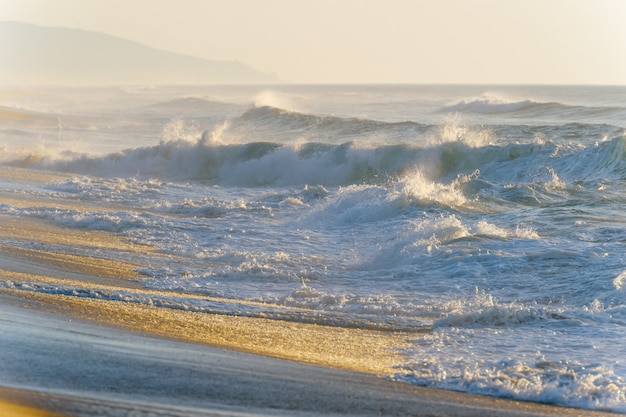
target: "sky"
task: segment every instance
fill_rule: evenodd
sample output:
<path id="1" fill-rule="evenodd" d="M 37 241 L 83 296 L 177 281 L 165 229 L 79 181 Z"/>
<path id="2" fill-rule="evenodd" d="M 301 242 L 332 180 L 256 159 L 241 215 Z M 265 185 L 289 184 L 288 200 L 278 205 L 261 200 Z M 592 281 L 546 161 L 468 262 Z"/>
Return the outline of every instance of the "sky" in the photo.
<path id="1" fill-rule="evenodd" d="M 284 81 L 296 83 L 457 83 L 524 84 L 601 84 L 626 85 L 626 0 L 52 0 L 0 0 L 0 20 L 20 21 L 46 26 L 59 26 L 97 31 L 139 42 L 152 47 L 213 60 L 235 60 L 245 63 L 262 72 L 276 75 Z"/>

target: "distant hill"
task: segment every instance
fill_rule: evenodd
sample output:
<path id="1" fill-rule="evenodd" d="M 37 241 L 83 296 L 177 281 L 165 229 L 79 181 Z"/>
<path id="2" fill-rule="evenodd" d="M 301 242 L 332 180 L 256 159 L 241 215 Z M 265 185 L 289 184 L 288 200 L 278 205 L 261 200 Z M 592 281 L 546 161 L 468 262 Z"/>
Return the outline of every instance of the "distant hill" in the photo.
<path id="1" fill-rule="evenodd" d="M 156 49 L 134 42 L 101 33 L 69 28 L 45 27 L 19 22 L 0 22 L 0 85 L 21 84 L 93 85 L 138 84 L 263 84 L 280 82 L 276 77 L 261 73 L 244 64 L 234 61 L 212 61 Z"/>

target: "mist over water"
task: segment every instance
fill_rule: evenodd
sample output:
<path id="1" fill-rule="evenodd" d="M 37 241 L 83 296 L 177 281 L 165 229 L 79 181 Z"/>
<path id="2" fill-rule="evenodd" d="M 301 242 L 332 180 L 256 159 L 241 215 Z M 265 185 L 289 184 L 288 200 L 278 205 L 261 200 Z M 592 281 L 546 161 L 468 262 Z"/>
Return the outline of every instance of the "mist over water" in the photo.
<path id="1" fill-rule="evenodd" d="M 182 309 L 306 321 L 341 326 L 416 331 L 414 340 L 394 378 L 416 384 L 580 407 L 626 411 L 626 339 L 626 259 L 624 255 L 626 157 L 625 145 L 626 89 L 592 87 L 373 86 L 286 86 L 278 88 L 224 87 L 41 89 L 21 96 L 1 97 L 0 159 L 5 166 L 69 173 L 69 179 L 38 184 L 26 181 L 2 184 L 2 191 L 39 198 L 52 197 L 101 205 L 99 211 L 49 206 L 18 207 L 0 202 L 0 214 L 43 219 L 70 228 L 110 231 L 153 246 L 169 257 L 141 269 L 148 287 L 258 302 L 255 307 L 212 305 L 191 298 L 151 299 L 125 294 L 103 294 L 95 290 L 86 296 L 163 305 Z M 15 288 L 70 294 L 73 288 L 35 286 L 26 282 L 12 282 Z"/>

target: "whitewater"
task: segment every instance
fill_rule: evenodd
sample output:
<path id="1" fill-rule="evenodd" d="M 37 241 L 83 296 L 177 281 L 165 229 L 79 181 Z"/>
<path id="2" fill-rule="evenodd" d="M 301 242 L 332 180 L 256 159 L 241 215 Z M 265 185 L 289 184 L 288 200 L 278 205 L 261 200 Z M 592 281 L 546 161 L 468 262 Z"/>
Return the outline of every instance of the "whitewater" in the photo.
<path id="1" fill-rule="evenodd" d="M 415 332 L 392 379 L 412 384 L 523 400 L 626 413 L 626 148 L 626 87 L 543 86 L 434 86 L 119 87 L 70 89 L 52 87 L 0 95 L 0 161 L 3 167 L 64 174 L 63 179 L 38 183 L 25 179 L 0 182 L 1 195 L 66 201 L 73 204 L 23 206 L 0 200 L 0 216 L 42 220 L 71 229 L 110 232 L 151 247 L 163 256 L 145 259 L 129 253 L 126 262 L 142 265 L 140 283 L 148 289 L 172 291 L 180 296 L 115 292 L 13 280 L 0 281 L 6 288 L 154 305 L 183 310 L 316 323 L 343 327 Z M 207 302 L 193 294 L 220 297 L 231 302 Z M 30 245 L 16 239 L 4 244 Z"/>

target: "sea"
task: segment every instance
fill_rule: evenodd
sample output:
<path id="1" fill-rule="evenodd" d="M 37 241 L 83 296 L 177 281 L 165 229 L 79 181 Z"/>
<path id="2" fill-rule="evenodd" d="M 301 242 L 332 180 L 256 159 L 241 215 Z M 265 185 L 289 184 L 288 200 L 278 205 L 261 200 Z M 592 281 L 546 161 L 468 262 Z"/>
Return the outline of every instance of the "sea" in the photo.
<path id="1" fill-rule="evenodd" d="M 297 321 L 344 327 L 410 333 L 410 345 L 400 347 L 403 361 L 388 378 L 410 384 L 551 404 L 626 412 L 626 87 L 600 86 L 405 85 L 282 85 L 274 86 L 133 86 L 90 88 L 43 87 L 2 91 L 0 98 L 0 164 L 7 168 L 63 172 L 63 178 L 46 182 L 2 180 L 2 193 L 77 204 L 73 208 L 42 204 L 26 207 L 0 201 L 0 215 L 41 220 L 71 229 L 116 233 L 139 245 L 150 245 L 160 256 L 149 255 L 149 264 L 135 253 L 122 260 L 141 265 L 141 286 L 164 291 L 159 295 L 81 290 L 79 296 L 113 299 L 177 309 Z M 3 286 L 76 296 L 76 288 L 4 280 Z M 108 254 L 101 249 L 94 257 L 124 258 L 124 252 Z M 54 250 L 53 244 L 39 243 L 39 248 Z M 17 240 L 9 243 L 16 246 L 33 244 Z M 206 295 L 231 302 L 207 301 Z"/>

